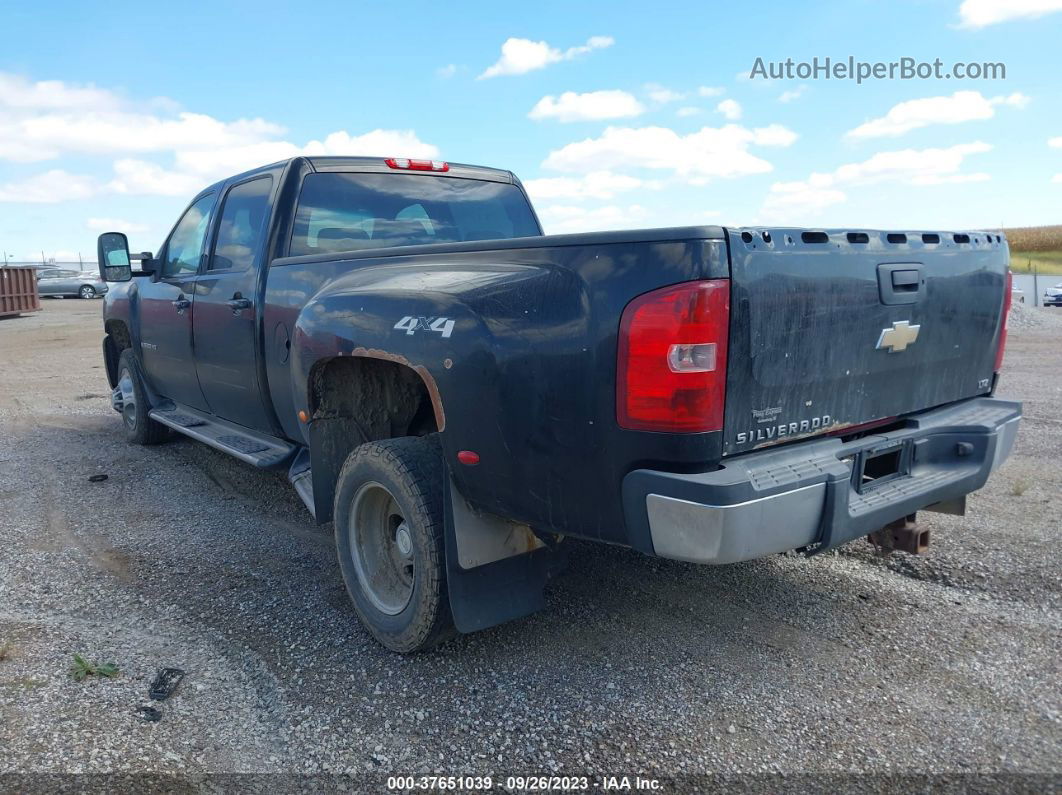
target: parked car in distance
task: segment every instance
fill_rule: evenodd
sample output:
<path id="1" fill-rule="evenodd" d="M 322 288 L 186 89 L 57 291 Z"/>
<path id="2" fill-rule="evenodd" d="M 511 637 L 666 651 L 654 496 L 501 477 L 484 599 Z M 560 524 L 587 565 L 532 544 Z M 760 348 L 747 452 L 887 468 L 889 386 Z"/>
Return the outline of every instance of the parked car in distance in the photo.
<path id="1" fill-rule="evenodd" d="M 1062 307 L 1062 281 L 1053 287 L 1050 287 L 1045 290 L 1042 301 L 1044 307 L 1049 306 Z"/>
<path id="2" fill-rule="evenodd" d="M 99 277 L 98 273 L 87 272 L 71 269 L 49 268 L 42 268 L 37 271 L 38 287 L 38 294 L 43 297 L 68 296 L 73 296 L 85 299 L 89 299 L 101 296 L 108 291 L 107 284 Z"/>
<path id="3" fill-rule="evenodd" d="M 1023 291 L 1016 285 L 1012 285 L 1012 303 L 1025 303 L 1025 295 Z"/>

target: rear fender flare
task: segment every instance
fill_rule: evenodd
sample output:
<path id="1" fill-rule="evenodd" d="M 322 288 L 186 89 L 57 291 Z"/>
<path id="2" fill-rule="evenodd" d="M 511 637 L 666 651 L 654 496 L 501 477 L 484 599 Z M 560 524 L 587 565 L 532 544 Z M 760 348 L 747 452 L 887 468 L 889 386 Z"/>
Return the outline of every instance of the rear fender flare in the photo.
<path id="1" fill-rule="evenodd" d="M 443 435 L 448 426 L 445 396 L 452 366 L 483 346 L 489 338 L 481 323 L 454 297 L 401 292 L 395 293 L 335 293 L 319 296 L 301 310 L 292 330 L 290 370 L 295 411 L 304 424 L 314 415 L 313 374 L 324 364 L 337 358 L 362 358 L 393 362 L 414 372 L 423 384 L 430 399 L 438 431 Z M 448 334 L 428 329 L 425 321 L 442 319 L 450 325 Z"/>
<path id="2" fill-rule="evenodd" d="M 449 424 L 445 405 L 446 381 L 455 362 L 467 353 L 471 341 L 472 349 L 482 344 L 483 335 L 475 333 L 480 321 L 471 318 L 464 307 L 452 297 L 420 294 L 347 291 L 321 294 L 302 309 L 292 329 L 290 373 L 293 403 L 301 431 L 310 450 L 314 502 L 319 523 L 330 519 L 336 478 L 346 456 L 359 439 L 384 438 L 354 418 L 327 416 L 318 412 L 317 378 L 322 369 L 337 360 L 387 361 L 409 371 L 423 386 L 447 460 L 454 454 L 447 442 Z M 412 318 L 444 318 L 470 333 L 459 336 L 426 330 L 421 323 L 410 332 L 407 319 Z"/>

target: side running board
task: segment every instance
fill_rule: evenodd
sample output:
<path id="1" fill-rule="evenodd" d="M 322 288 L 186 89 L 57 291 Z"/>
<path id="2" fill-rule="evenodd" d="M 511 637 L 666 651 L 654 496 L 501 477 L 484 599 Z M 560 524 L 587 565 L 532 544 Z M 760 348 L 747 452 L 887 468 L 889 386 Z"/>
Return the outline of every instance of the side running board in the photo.
<path id="1" fill-rule="evenodd" d="M 148 412 L 151 418 L 181 433 L 262 469 L 279 469 L 289 465 L 299 448 L 293 443 L 253 431 L 197 410 L 168 402 Z"/>

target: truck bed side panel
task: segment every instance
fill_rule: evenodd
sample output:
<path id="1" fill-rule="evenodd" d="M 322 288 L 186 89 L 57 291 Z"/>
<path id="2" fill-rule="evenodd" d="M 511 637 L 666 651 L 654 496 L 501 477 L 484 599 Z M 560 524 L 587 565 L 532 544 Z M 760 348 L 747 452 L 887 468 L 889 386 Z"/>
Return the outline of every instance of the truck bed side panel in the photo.
<path id="1" fill-rule="evenodd" d="M 306 405 L 308 372 L 321 357 L 348 356 L 360 348 L 391 353 L 428 372 L 437 385 L 446 418 L 441 442 L 462 494 L 481 508 L 544 528 L 590 538 L 627 543 L 618 493 L 623 476 L 637 466 L 701 467 L 720 458 L 720 433 L 664 434 L 621 430 L 615 423 L 616 345 L 619 319 L 627 302 L 637 295 L 668 284 L 728 275 L 723 239 L 689 239 L 690 230 L 665 230 L 679 239 L 625 241 L 616 233 L 548 237 L 473 246 L 462 244 L 329 260 L 298 258 L 276 261 L 269 273 L 265 326 L 270 388 L 280 418 L 294 418 Z M 420 330 L 412 334 L 393 327 L 405 316 L 454 319 L 451 336 Z M 477 451 L 482 462 L 473 468 L 454 464 L 457 450 Z M 290 360 L 285 360 L 285 343 L 290 338 Z"/>

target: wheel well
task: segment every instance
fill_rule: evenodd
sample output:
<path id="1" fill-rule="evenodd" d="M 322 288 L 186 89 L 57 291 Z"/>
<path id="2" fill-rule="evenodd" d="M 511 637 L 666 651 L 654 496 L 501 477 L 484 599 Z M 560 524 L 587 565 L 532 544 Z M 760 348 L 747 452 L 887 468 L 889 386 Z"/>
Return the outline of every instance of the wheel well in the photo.
<path id="1" fill-rule="evenodd" d="M 110 320 L 105 323 L 105 330 L 107 335 L 104 339 L 104 359 L 108 380 L 112 389 L 116 386 L 118 381 L 117 372 L 119 357 L 124 350 L 131 347 L 131 343 L 128 329 L 122 321 Z"/>
<path id="2" fill-rule="evenodd" d="M 366 442 L 408 436 L 423 436 L 440 431 L 444 424 L 433 380 L 427 373 L 382 355 L 334 357 L 315 364 L 309 377 L 310 449 L 315 509 L 318 522 L 330 521 L 336 480 L 343 463 L 354 448 Z"/>
<path id="3" fill-rule="evenodd" d="M 110 320 L 105 323 L 105 331 L 111 337 L 119 354 L 127 348 L 131 347 L 131 341 L 128 329 L 124 322 L 117 320 Z"/>
<path id="4" fill-rule="evenodd" d="M 349 418 L 356 420 L 367 442 L 403 436 L 419 436 L 438 431 L 439 426 L 431 397 L 423 376 L 412 368 L 397 362 L 375 357 L 352 356 L 332 358 L 314 366 L 310 376 L 310 408 L 313 419 Z"/>

